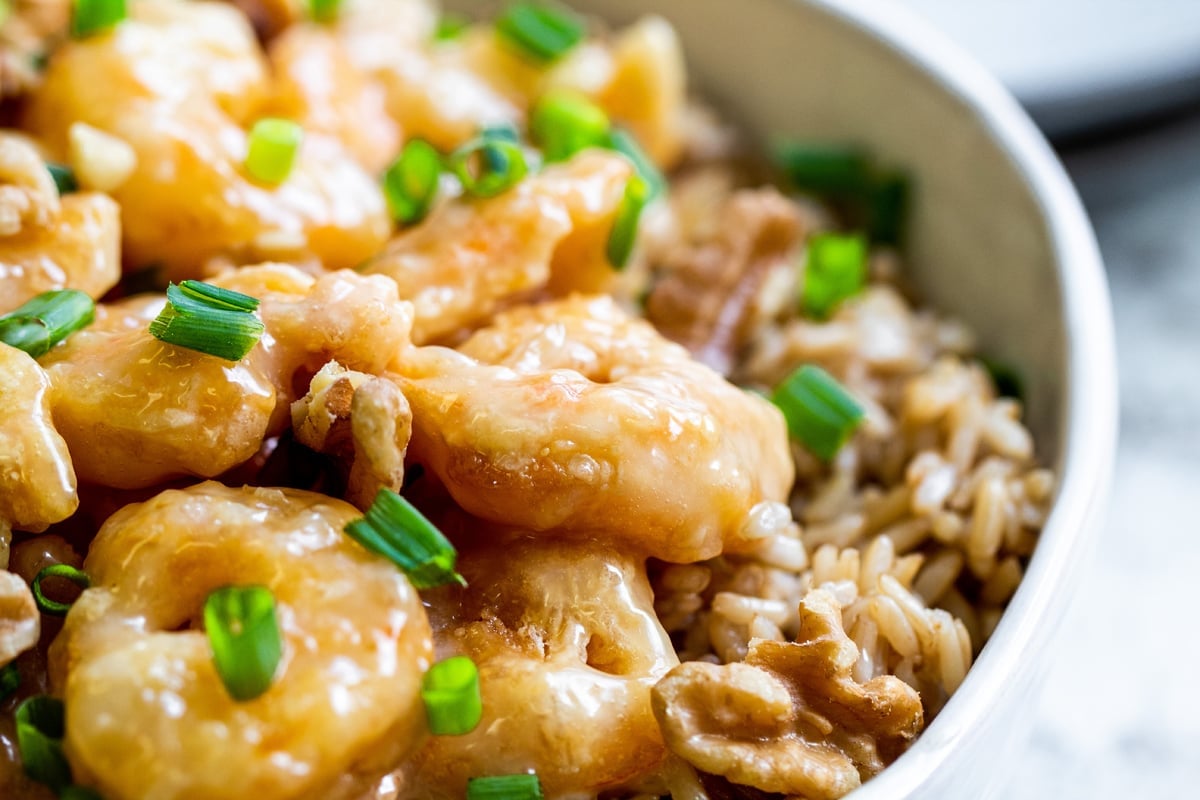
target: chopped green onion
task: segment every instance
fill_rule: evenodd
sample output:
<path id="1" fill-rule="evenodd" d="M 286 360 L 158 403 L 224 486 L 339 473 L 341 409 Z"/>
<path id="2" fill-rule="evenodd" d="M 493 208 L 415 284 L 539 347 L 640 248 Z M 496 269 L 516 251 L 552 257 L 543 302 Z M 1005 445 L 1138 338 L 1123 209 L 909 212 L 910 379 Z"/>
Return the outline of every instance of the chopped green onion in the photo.
<path id="1" fill-rule="evenodd" d="M 77 179 L 72 169 L 68 166 L 53 162 L 47 162 L 46 166 L 52 177 L 55 183 L 60 196 L 78 191 L 78 184 Z"/>
<path id="2" fill-rule="evenodd" d="M 529 171 L 524 152 L 519 145 L 502 137 L 485 135 L 468 142 L 453 152 L 448 158 L 448 165 L 461 182 L 465 192 L 476 197 L 486 198 L 496 196 L 516 185 Z"/>
<path id="3" fill-rule="evenodd" d="M 1016 368 L 1011 365 L 1002 361 L 984 356 L 980 356 L 979 360 L 990 376 L 998 396 L 1007 397 L 1022 401 L 1024 397 L 1024 387 L 1022 378 Z"/>
<path id="4" fill-rule="evenodd" d="M 830 462 L 860 423 L 864 415 L 863 409 L 839 383 L 822 368 L 806 364 L 798 369 L 776 388 L 772 395 L 772 402 L 783 412 L 791 436 L 821 460 Z"/>
<path id="5" fill-rule="evenodd" d="M 820 195 L 834 194 L 838 195 L 860 193 L 871 184 L 870 163 L 865 152 L 858 147 L 793 141 L 784 141 L 775 147 L 776 161 L 789 179 L 798 189 Z"/>
<path id="6" fill-rule="evenodd" d="M 640 215 L 650 199 L 650 185 L 641 175 L 635 173 L 629 179 L 626 185 L 623 198 L 616 214 L 613 226 L 606 245 L 606 253 L 609 263 L 618 270 L 625 268 L 636 241 Z"/>
<path id="7" fill-rule="evenodd" d="M 255 346 L 264 330 L 263 322 L 253 313 L 259 303 L 255 298 L 198 281 L 186 280 L 177 285 L 170 283 L 167 288 L 167 304 L 149 327 L 150 333 L 156 338 L 168 343 L 232 361 L 239 361 Z"/>
<path id="8" fill-rule="evenodd" d="M 482 704 L 477 666 L 468 656 L 455 656 L 435 664 L 425 673 L 422 683 L 421 696 L 424 702 L 430 731 L 435 735 L 461 735 L 471 732 L 479 723 L 482 716 Z"/>
<path id="9" fill-rule="evenodd" d="M 525 773 L 521 774 L 469 778 L 467 785 L 467 800 L 543 800 L 543 794 L 539 779 L 536 774 Z"/>
<path id="10" fill-rule="evenodd" d="M 470 26 L 470 20 L 465 16 L 451 12 L 447 12 L 442 15 L 438 22 L 434 35 L 434 40 L 439 42 L 448 41 L 458 38 Z"/>
<path id="11" fill-rule="evenodd" d="M 436 196 L 442 164 L 440 153 L 431 145 L 422 139 L 411 139 L 404 146 L 400 155 L 386 171 L 383 180 L 384 195 L 393 218 L 404 224 L 415 223 L 424 218 Z"/>
<path id="12" fill-rule="evenodd" d="M 261 586 L 226 586 L 213 591 L 206 599 L 203 616 L 216 670 L 228 693 L 235 701 L 242 702 L 259 697 L 270 688 L 282 657 L 283 645 L 276 614 L 275 599 L 269 589 Z"/>
<path id="13" fill-rule="evenodd" d="M 71 35 L 75 38 L 80 39 L 109 30 L 125 19 L 127 15 L 125 0 L 74 0 L 71 24 Z"/>
<path id="14" fill-rule="evenodd" d="M 336 20 L 339 12 L 342 0 L 308 0 L 309 8 L 309 13 L 312 19 L 321 23 L 329 23 Z"/>
<path id="15" fill-rule="evenodd" d="M 530 132 L 534 142 L 540 146 L 547 161 L 562 161 L 587 148 L 606 146 L 609 140 L 610 122 L 605 111 L 585 96 L 569 90 L 550 91 L 538 100 L 531 111 Z"/>
<path id="16" fill-rule="evenodd" d="M 540 3 L 526 2 L 515 2 L 494 23 L 499 36 L 523 55 L 538 63 L 545 64 L 559 59 L 583 40 L 585 29 L 582 20 L 572 12 Z"/>
<path id="17" fill-rule="evenodd" d="M 479 134 L 480 138 L 487 140 L 498 139 L 517 144 L 520 144 L 520 135 L 516 127 L 510 123 L 506 122 L 500 122 L 487 125 L 482 127 Z"/>
<path id="18" fill-rule="evenodd" d="M 286 180 L 293 168 L 303 136 L 302 127 L 293 121 L 277 118 L 266 118 L 256 121 L 250 132 L 245 167 L 254 179 L 267 184 L 279 184 Z"/>
<path id="19" fill-rule="evenodd" d="M 44 695 L 27 698 L 18 706 L 15 713 L 17 744 L 24 770 L 31 779 L 49 786 L 56 794 L 71 784 L 71 770 L 62 750 L 61 743 L 65 732 L 63 703 L 58 699 Z"/>
<path id="20" fill-rule="evenodd" d="M 15 693 L 20 684 L 20 677 L 18 668 L 16 662 L 12 661 L 4 667 L 0 669 L 0 703 L 2 703 Z"/>
<path id="21" fill-rule="evenodd" d="M 58 795 L 58 800 L 103 800 L 102 796 L 94 790 L 86 787 L 75 785 L 71 785 L 64 788 Z"/>
<path id="22" fill-rule="evenodd" d="M 871 240 L 882 244 L 895 245 L 901 244 L 911 191 L 909 178 L 904 172 L 892 171 L 877 177 L 871 197 L 870 217 L 868 223 Z"/>
<path id="23" fill-rule="evenodd" d="M 455 570 L 457 554 L 453 546 L 437 528 L 407 500 L 391 490 L 381 489 L 363 518 L 348 523 L 343 530 L 365 548 L 390 560 L 406 574 L 413 586 L 419 589 L 430 588 L 451 583 L 466 585 L 465 580 Z"/>
<path id="24" fill-rule="evenodd" d="M 72 289 L 64 289 L 42 293 L 0 318 L 0 342 L 22 350 L 37 359 L 76 331 L 90 324 L 94 319 L 95 302 L 84 292 Z"/>
<path id="25" fill-rule="evenodd" d="M 82 589 L 90 588 L 91 582 L 89 576 L 84 572 L 68 564 L 55 564 L 39 570 L 32 583 L 32 591 L 36 605 L 42 613 L 53 616 L 65 616 L 74 603 L 62 603 L 46 597 L 43 592 L 42 583 L 46 578 L 53 577 L 65 579 Z"/>
<path id="26" fill-rule="evenodd" d="M 655 165 L 641 147 L 634 136 L 625 130 L 615 128 L 610 131 L 607 146 L 611 149 L 620 153 L 630 160 L 639 173 L 647 182 L 650 188 L 650 199 L 656 198 L 666 190 L 666 181 Z"/>
<path id="27" fill-rule="evenodd" d="M 867 268 L 868 244 L 864 237 L 856 235 L 818 234 L 808 241 L 802 292 L 802 309 L 808 316 L 824 320 L 842 301 L 859 293 L 865 283 Z"/>
<path id="28" fill-rule="evenodd" d="M 3 25 L 10 15 L 11 11 L 9 0 L 0 0 L 0 25 Z"/>

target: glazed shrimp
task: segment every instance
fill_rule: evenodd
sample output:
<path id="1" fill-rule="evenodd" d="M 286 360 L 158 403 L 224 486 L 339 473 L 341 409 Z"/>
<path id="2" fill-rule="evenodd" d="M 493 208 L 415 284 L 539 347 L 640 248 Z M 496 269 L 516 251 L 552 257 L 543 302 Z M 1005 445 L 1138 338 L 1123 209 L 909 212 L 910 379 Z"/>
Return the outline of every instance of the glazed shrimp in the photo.
<path id="1" fill-rule="evenodd" d="M 207 260 L 219 256 L 250 264 L 265 257 L 315 258 L 331 269 L 351 267 L 378 250 L 391 230 L 378 183 L 351 157 L 339 140 L 315 130 L 306 135 L 291 175 L 276 187 L 253 181 L 244 170 L 249 128 L 257 118 L 271 114 L 271 88 L 266 63 L 245 17 L 229 6 L 204 2 L 186 3 L 134 2 L 129 18 L 110 34 L 66 42 L 52 57 L 42 87 L 32 96 L 25 123 L 58 155 L 69 152 L 68 142 L 79 129 L 101 131 L 131 149 L 136 161 L 127 177 L 110 192 L 122 208 L 126 260 L 133 264 L 162 263 L 169 278 L 195 277 Z"/>
<path id="2" fill-rule="evenodd" d="M 793 471 L 782 414 L 764 399 L 735 387 L 658 334 L 648 323 L 626 316 L 609 297 L 576 297 L 506 312 L 455 351 L 435 347 L 419 348 L 401 360 L 402 388 L 412 407 L 414 435 L 409 453 L 432 469 L 463 508 L 479 517 L 554 534 L 587 533 L 669 561 L 691 562 L 714 556 L 736 541 L 747 513 L 759 500 L 785 500 L 792 483 Z M 688 480 L 664 480 L 670 475 L 688 476 Z"/>
<path id="3" fill-rule="evenodd" d="M 479 666 L 484 719 L 467 736 L 431 738 L 407 770 L 404 798 L 462 798 L 468 777 L 535 770 L 548 797 L 591 797 L 604 790 L 631 785 L 655 772 L 667 754 L 650 706 L 650 688 L 677 663 L 674 650 L 654 613 L 652 596 L 641 560 L 600 543 L 564 544 L 525 537 L 499 545 L 464 550 L 459 565 L 470 586 L 465 590 L 445 589 L 429 595 L 439 655 L 468 654 Z"/>
<path id="4" fill-rule="evenodd" d="M 119 246 L 120 231 L 118 207 L 109 197 L 95 193 L 77 193 L 61 198 L 45 164 L 34 145 L 23 137 L 9 133 L 0 133 L 0 314 L 10 311 L 41 292 L 64 288 L 77 288 L 97 298 L 117 283 L 120 273 Z"/>
<path id="5" fill-rule="evenodd" d="M 397 283 L 401 297 L 412 300 L 415 310 L 413 337 L 418 344 L 437 340 L 463 328 L 483 322 L 505 303 L 543 288 L 558 293 L 604 290 L 614 274 L 605 257 L 605 243 L 633 167 L 623 157 L 601 151 L 588 151 L 563 164 L 550 167 L 499 197 L 478 202 L 458 201 L 445 204 L 422 224 L 396 237 L 382 254 L 366 264 L 363 271 L 387 275 Z"/>
<path id="6" fill-rule="evenodd" d="M 97 788 L 107 800 L 238 798 L 263 800 L 351 798 L 419 745 L 426 725 L 418 687 L 432 655 L 431 632 L 417 593 L 395 566 L 357 547 L 341 529 L 360 513 L 345 503 L 308 492 L 272 489 L 233 489 L 207 482 L 122 509 L 101 528 L 83 565 L 93 584 L 74 605 L 51 651 L 51 680 L 67 708 L 65 749 L 77 780 Z M 258 699 L 239 704 L 229 697 L 215 670 L 205 633 L 198 629 L 206 595 L 229 583 L 265 585 L 275 594 L 285 654 L 273 686 Z"/>

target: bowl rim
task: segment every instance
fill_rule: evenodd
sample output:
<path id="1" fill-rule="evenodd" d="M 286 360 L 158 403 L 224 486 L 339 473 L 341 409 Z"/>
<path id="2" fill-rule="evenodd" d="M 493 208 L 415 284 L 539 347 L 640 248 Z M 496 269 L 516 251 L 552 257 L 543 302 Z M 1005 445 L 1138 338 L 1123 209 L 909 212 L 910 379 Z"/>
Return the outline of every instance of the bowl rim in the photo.
<path id="1" fill-rule="evenodd" d="M 1025 576 L 993 636 L 949 703 L 903 756 L 853 794 L 854 800 L 896 800 L 915 796 L 956 749 L 983 728 L 983 721 L 999 704 L 1011 678 L 1048 638 L 1048 622 L 1066 606 L 1060 590 L 1069 583 L 1088 550 L 1089 530 L 1099 522 L 1111 482 L 1117 442 L 1118 415 L 1115 335 L 1107 281 L 1095 236 L 1081 201 L 1063 166 L 1039 130 L 1009 92 L 971 56 L 900 3 L 883 0 L 775 0 L 779 4 L 806 6 L 866 35 L 907 62 L 962 104 L 982 125 L 1027 185 L 1044 221 L 1060 286 L 1066 350 L 1066 382 L 1059 418 L 1062 429 L 1057 496 Z"/>

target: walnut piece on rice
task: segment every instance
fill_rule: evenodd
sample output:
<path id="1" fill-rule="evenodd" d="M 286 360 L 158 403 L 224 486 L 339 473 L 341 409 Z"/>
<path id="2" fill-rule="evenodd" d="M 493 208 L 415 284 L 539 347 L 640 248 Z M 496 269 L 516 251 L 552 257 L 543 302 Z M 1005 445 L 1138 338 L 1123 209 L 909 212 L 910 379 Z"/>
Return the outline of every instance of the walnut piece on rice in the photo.
<path id="1" fill-rule="evenodd" d="M 903 751 L 923 726 L 923 709 L 917 692 L 894 676 L 883 675 L 859 684 L 851 674 L 860 652 L 843 630 L 841 608 L 831 592 L 819 588 L 807 594 L 800 604 L 801 633 L 795 644 L 754 639 L 744 662 L 719 666 L 704 662 L 688 662 L 674 669 L 655 686 L 652 695 L 653 710 L 670 749 L 697 768 L 761 790 L 824 800 L 841 797 L 881 770 Z"/>

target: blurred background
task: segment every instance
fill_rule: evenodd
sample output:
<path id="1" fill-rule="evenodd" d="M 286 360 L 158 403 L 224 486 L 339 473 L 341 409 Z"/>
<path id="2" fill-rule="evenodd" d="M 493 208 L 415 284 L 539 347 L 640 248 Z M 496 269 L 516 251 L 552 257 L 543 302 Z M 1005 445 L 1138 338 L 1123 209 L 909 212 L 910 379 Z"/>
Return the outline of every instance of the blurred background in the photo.
<path id="1" fill-rule="evenodd" d="M 1026 800 L 1084 798 L 1091 800 L 1200 797 L 1200 692 L 1195 675 L 1200 661 L 1200 321 L 1200 0 L 895 0 L 907 4 L 985 63 L 1013 90 L 1053 142 L 1083 197 L 1103 251 L 1113 296 L 1121 374 L 1121 439 L 1109 514 L 1077 595 L 1069 599 L 1068 615 L 1041 698 L 1029 720 L 1027 738 L 1000 797 Z"/>

